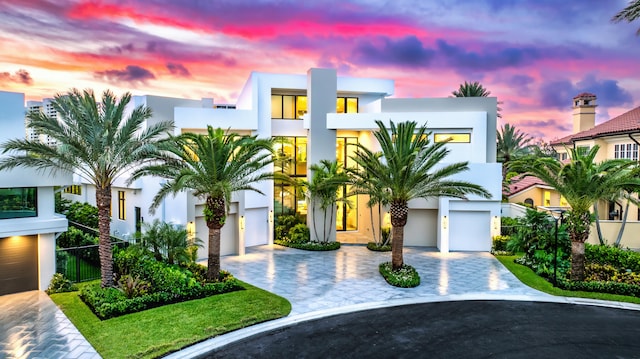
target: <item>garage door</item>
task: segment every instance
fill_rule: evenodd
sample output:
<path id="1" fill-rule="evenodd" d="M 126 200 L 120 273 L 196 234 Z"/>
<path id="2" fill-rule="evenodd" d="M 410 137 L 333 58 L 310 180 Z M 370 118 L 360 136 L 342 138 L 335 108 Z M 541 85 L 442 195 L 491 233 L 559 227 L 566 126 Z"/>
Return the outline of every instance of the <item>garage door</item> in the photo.
<path id="1" fill-rule="evenodd" d="M 32 290 L 38 290 L 38 267 L 37 236 L 17 236 L 15 237 L 0 238 L 0 295 Z"/>
<path id="2" fill-rule="evenodd" d="M 450 226 L 450 250 L 455 251 L 490 251 L 491 247 L 491 236 L 490 231 L 491 217 L 489 211 L 450 211 L 450 218 L 449 222 Z"/>
<path id="3" fill-rule="evenodd" d="M 221 255 L 238 254 L 237 241 L 237 223 L 236 214 L 229 214 L 225 224 L 221 230 L 221 238 L 220 249 Z M 198 259 L 204 259 L 208 257 L 208 229 L 204 217 L 196 217 L 196 236 L 203 241 L 203 247 L 198 250 Z"/>

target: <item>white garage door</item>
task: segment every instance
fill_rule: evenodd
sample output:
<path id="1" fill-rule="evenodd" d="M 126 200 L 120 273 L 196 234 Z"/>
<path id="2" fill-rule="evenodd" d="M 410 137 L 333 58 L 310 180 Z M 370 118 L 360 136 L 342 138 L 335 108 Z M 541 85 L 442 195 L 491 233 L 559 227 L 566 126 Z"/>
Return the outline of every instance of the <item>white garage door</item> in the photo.
<path id="1" fill-rule="evenodd" d="M 450 251 L 490 251 L 491 247 L 491 236 L 490 231 L 491 217 L 489 211 L 450 211 L 450 217 L 449 222 L 450 228 L 449 232 L 450 246 Z"/>
<path id="2" fill-rule="evenodd" d="M 410 209 L 404 232 L 404 245 L 409 246 L 416 246 L 437 247 L 437 210 L 433 209 Z"/>
<path id="3" fill-rule="evenodd" d="M 268 225 L 268 208 L 257 208 L 255 209 L 247 209 L 245 213 L 246 222 L 245 231 L 245 246 L 248 247 L 267 244 L 269 232 Z"/>
<path id="4" fill-rule="evenodd" d="M 237 221 L 235 213 L 228 216 L 225 224 L 221 230 L 221 241 L 220 245 L 221 255 L 237 254 L 238 250 L 237 245 L 238 241 L 237 230 Z M 208 256 L 208 228 L 204 219 L 204 217 L 196 217 L 196 236 L 203 241 L 203 247 L 198 250 L 198 259 L 206 259 Z"/>

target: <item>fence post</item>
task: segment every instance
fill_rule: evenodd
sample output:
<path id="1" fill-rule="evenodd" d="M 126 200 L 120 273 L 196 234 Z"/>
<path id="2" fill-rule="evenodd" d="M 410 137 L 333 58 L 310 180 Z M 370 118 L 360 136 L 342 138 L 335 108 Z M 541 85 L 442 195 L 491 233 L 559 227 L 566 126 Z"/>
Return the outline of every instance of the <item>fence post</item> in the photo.
<path id="1" fill-rule="evenodd" d="M 76 282 L 78 282 L 78 284 L 81 280 L 80 275 L 80 259 L 78 253 L 78 248 L 74 248 L 73 251 L 75 257 L 76 269 Z"/>

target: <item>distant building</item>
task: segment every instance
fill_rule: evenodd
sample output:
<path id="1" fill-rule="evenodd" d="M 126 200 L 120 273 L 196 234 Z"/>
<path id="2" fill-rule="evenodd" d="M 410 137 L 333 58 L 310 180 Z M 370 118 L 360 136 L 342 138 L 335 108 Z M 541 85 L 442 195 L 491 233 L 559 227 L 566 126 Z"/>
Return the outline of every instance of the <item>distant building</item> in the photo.
<path id="1" fill-rule="evenodd" d="M 27 101 L 26 112 L 27 113 L 41 112 L 45 114 L 50 117 L 57 117 L 58 115 L 54 108 L 52 104 L 52 98 L 46 98 L 41 101 Z M 30 140 L 39 140 L 44 143 L 50 146 L 54 146 L 57 144 L 56 141 L 49 136 L 44 134 L 39 133 L 37 130 L 28 127 L 29 120 L 26 116 L 25 118 L 26 138 Z"/>

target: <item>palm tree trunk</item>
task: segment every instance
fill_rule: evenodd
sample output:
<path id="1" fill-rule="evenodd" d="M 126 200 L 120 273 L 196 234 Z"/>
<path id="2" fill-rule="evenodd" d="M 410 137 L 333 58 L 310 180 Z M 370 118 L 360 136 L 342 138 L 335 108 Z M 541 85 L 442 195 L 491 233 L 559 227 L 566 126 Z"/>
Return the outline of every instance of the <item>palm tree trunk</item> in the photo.
<path id="1" fill-rule="evenodd" d="M 208 261 L 207 280 L 217 282 L 219 278 L 220 268 L 220 244 L 221 228 L 213 228 L 209 227 L 208 240 Z"/>
<path id="2" fill-rule="evenodd" d="M 406 202 L 393 202 L 390 207 L 390 213 L 392 229 L 392 266 L 393 270 L 399 270 L 403 265 L 403 250 L 404 228 L 406 224 L 408 215 L 408 208 Z"/>
<path id="3" fill-rule="evenodd" d="M 585 243 L 589 236 L 589 230 L 591 223 L 591 214 L 587 211 L 576 215 L 570 212 L 569 224 L 568 228 L 572 246 L 571 249 L 571 272 L 570 279 L 573 281 L 580 281 L 584 280 L 585 274 Z"/>
<path id="4" fill-rule="evenodd" d="M 111 187 L 107 186 L 106 188 L 96 188 L 96 202 L 98 210 L 99 247 L 99 251 L 101 274 L 101 286 L 104 288 L 113 286 L 113 269 L 112 248 L 110 234 L 110 223 L 111 191 Z"/>
<path id="5" fill-rule="evenodd" d="M 220 245 L 221 229 L 224 225 L 226 221 L 226 205 L 224 196 L 218 197 L 207 197 L 206 202 L 206 207 L 207 211 L 205 217 L 207 226 L 209 230 L 208 237 L 208 260 L 207 281 L 217 282 L 219 280 L 220 266 Z"/>
<path id="6" fill-rule="evenodd" d="M 594 210 L 596 225 L 597 234 L 600 245 L 604 245 L 606 243 L 605 242 L 602 235 L 600 222 L 598 210 L 598 202 L 597 200 L 594 204 Z"/>
<path id="7" fill-rule="evenodd" d="M 404 263 L 403 260 L 403 244 L 404 230 L 404 226 L 392 226 L 392 267 L 394 271 L 401 269 Z"/>
<path id="8" fill-rule="evenodd" d="M 336 207 L 337 206 L 333 205 L 331 207 L 331 212 L 329 224 L 329 234 L 327 238 L 326 242 L 329 242 L 330 239 L 332 234 L 335 223 L 335 215 L 337 211 Z"/>
<path id="9" fill-rule="evenodd" d="M 370 221 L 373 238 L 374 243 L 376 243 L 377 245 L 381 245 L 380 244 L 377 239 L 376 232 L 376 230 L 373 217 L 373 206 L 369 206 L 370 212 Z"/>
<path id="10" fill-rule="evenodd" d="M 623 215 L 623 220 L 616 239 L 615 244 L 616 247 L 620 246 L 620 245 L 622 238 L 623 233 L 626 225 L 628 213 L 629 211 L 630 202 L 627 198 L 626 208 L 625 206 L 625 212 Z"/>
<path id="11" fill-rule="evenodd" d="M 571 248 L 572 252 L 571 255 L 571 281 L 580 281 L 584 280 L 585 260 L 585 246 L 584 242 L 576 241 L 571 241 Z"/>
<path id="12" fill-rule="evenodd" d="M 312 223 L 314 230 L 315 238 L 314 242 L 319 242 L 320 240 L 317 230 L 316 212 L 315 201 L 316 200 L 310 200 L 310 204 L 312 209 Z"/>

